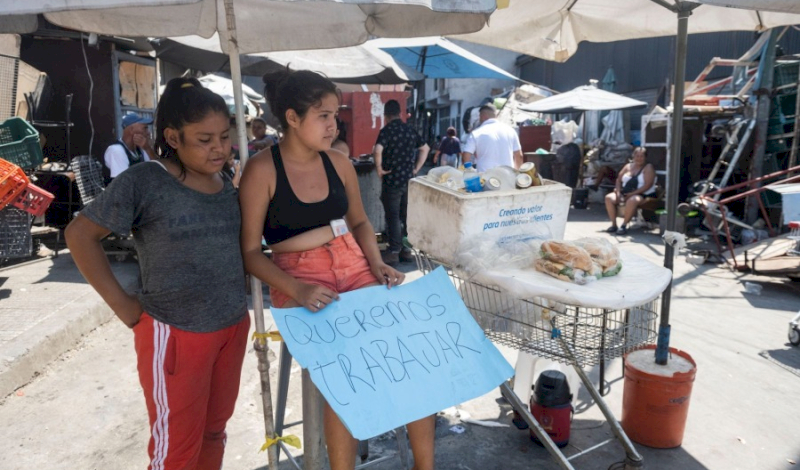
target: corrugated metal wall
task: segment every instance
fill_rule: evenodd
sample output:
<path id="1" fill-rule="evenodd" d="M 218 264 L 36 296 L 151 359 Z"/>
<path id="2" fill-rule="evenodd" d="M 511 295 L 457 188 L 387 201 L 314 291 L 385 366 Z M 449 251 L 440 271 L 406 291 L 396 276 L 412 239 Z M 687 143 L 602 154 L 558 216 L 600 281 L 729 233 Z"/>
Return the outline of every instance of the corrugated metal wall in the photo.
<path id="1" fill-rule="evenodd" d="M 562 64 L 539 59 L 521 60 L 520 78 L 561 91 L 567 91 L 580 85 L 587 84 L 590 79 L 602 79 L 609 66 L 613 66 L 617 79 L 615 91 L 621 93 L 661 88 L 667 79 L 672 80 L 674 56 L 674 37 L 663 37 L 604 43 L 581 43 L 576 54 L 568 61 Z M 697 76 L 713 57 L 738 58 L 751 47 L 757 37 L 753 32 L 728 32 L 690 35 L 686 77 L 690 80 Z M 800 31 L 790 28 L 779 42 L 785 54 L 800 53 Z M 731 68 L 717 68 L 710 78 L 723 77 L 730 73 Z"/>

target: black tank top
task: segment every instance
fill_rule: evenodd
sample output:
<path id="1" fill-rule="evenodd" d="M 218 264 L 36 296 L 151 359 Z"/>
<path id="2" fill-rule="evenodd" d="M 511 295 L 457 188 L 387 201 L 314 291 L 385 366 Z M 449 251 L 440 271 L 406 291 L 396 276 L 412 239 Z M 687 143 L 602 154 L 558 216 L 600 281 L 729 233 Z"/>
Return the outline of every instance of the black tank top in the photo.
<path id="1" fill-rule="evenodd" d="M 280 153 L 279 145 L 273 145 L 272 151 L 273 160 L 276 172 L 276 186 L 274 195 L 268 207 L 263 234 L 268 245 L 275 244 L 311 230 L 324 226 L 328 226 L 331 220 L 343 218 L 348 210 L 348 201 L 344 186 L 327 154 L 320 152 L 327 178 L 329 191 L 327 197 L 323 201 L 312 203 L 307 203 L 300 201 L 293 191 L 287 177 Z"/>

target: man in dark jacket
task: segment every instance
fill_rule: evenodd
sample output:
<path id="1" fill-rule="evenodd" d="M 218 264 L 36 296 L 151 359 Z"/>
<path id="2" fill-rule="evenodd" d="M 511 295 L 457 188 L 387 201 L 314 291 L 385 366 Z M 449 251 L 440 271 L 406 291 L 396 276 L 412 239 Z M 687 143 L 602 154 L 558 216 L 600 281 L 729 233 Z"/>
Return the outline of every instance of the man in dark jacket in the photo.
<path id="1" fill-rule="evenodd" d="M 378 176 L 382 178 L 382 188 L 381 199 L 385 211 L 388 239 L 388 249 L 383 255 L 384 262 L 390 265 L 397 264 L 401 259 L 408 262 L 412 259 L 410 251 L 403 247 L 402 239 L 407 233 L 408 182 L 422 168 L 430 149 L 417 132 L 409 125 L 404 123 L 400 117 L 401 112 L 400 105 L 396 100 L 389 100 L 384 107 L 384 115 L 387 123 L 380 131 L 373 152 Z"/>

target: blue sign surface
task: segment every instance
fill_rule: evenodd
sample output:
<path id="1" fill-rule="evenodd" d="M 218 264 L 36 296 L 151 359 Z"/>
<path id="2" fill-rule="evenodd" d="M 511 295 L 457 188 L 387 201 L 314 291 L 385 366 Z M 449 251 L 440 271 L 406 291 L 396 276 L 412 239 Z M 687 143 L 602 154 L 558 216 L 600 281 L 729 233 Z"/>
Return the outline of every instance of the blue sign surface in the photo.
<path id="1" fill-rule="evenodd" d="M 304 308 L 272 309 L 272 314 L 291 353 L 301 366 L 308 369 L 314 383 L 356 439 L 364 440 L 489 392 L 514 374 L 513 369 L 475 322 L 443 268 L 439 268 L 416 281 L 389 289 L 383 286 L 365 288 L 345 294 L 316 314 Z"/>

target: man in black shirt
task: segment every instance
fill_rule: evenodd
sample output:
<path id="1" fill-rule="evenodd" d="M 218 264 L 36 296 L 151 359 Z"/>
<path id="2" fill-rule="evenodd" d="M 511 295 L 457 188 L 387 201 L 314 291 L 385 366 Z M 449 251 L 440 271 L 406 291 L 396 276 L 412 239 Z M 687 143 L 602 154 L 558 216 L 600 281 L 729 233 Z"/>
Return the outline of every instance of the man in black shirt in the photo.
<path id="1" fill-rule="evenodd" d="M 400 104 L 395 100 L 389 100 L 384 107 L 384 114 L 387 123 L 380 131 L 374 150 L 374 157 L 378 176 L 382 178 L 382 188 L 381 199 L 385 211 L 388 239 L 388 248 L 383 257 L 385 263 L 392 265 L 402 260 L 411 261 L 411 253 L 402 246 L 402 238 L 406 235 L 408 195 L 408 181 L 415 176 L 425 162 L 430 149 L 417 132 L 409 125 L 404 123 L 400 117 Z"/>

